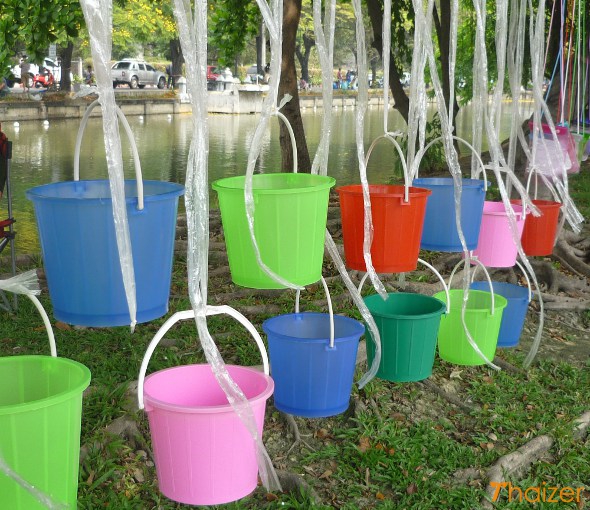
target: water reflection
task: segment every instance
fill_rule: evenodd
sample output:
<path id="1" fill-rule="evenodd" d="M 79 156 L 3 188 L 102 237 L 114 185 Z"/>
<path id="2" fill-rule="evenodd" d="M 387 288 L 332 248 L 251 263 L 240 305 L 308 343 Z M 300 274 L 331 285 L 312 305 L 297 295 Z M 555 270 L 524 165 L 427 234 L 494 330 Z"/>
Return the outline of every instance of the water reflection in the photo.
<path id="1" fill-rule="evenodd" d="M 73 179 L 74 151 L 79 119 L 66 120 L 52 120 L 46 130 L 41 121 L 20 122 L 18 130 L 11 124 L 4 124 L 3 129 L 13 143 L 12 178 L 14 197 L 14 215 L 18 222 L 17 251 L 21 253 L 39 252 L 32 203 L 25 199 L 25 190 L 46 183 Z M 134 116 L 128 119 L 138 147 L 144 178 L 184 183 L 192 128 L 191 115 L 155 115 L 143 117 L 143 121 Z M 249 147 L 258 121 L 257 115 L 210 115 L 209 120 L 210 141 L 209 154 L 209 182 L 221 177 L 244 174 L 246 168 Z M 341 184 L 359 182 L 355 137 L 356 111 L 352 109 L 333 111 L 333 129 L 328 172 Z M 107 176 L 101 117 L 94 117 L 89 120 L 81 147 L 80 176 L 84 179 L 101 179 Z M 392 177 L 397 153 L 391 144 L 383 142 L 375 148 L 368 166 L 369 181 L 376 183 L 388 182 Z M 278 121 L 272 118 L 257 166 L 263 171 L 274 172 L 280 168 L 279 129 Z M 322 111 L 309 109 L 302 113 L 307 141 L 312 157 L 317 147 L 321 131 Z M 365 151 L 375 138 L 383 133 L 383 109 L 370 107 L 365 117 Z M 129 143 L 121 130 L 125 173 L 130 178 L 134 177 L 133 160 Z M 458 133 L 470 140 L 471 124 L 470 108 L 464 108 L 458 119 Z M 403 130 L 406 125 L 397 111 L 391 108 L 389 115 L 389 130 Z M 510 112 L 506 111 L 503 128 L 504 134 L 509 130 Z M 0 203 L 0 214 L 4 215 L 5 205 Z"/>

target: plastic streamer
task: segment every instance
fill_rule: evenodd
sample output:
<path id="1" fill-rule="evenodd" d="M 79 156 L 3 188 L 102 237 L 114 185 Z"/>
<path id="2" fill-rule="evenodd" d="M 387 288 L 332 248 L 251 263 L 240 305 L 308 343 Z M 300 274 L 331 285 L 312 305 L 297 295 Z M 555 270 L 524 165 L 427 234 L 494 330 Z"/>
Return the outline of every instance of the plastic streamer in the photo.
<path id="1" fill-rule="evenodd" d="M 282 489 L 258 431 L 251 407 L 246 397 L 228 373 L 221 355 L 208 330 L 206 321 L 207 309 L 208 257 L 209 233 L 209 203 L 207 165 L 208 155 L 208 131 L 206 94 L 207 36 L 207 0 L 196 0 L 192 16 L 190 0 L 175 0 L 173 6 L 186 66 L 188 90 L 193 112 L 193 135 L 189 151 L 188 160 L 185 198 L 188 230 L 188 278 L 190 299 L 194 312 L 198 334 L 207 360 L 220 386 L 226 395 L 230 404 L 255 441 L 259 473 L 264 486 L 268 491 Z"/>
<path id="2" fill-rule="evenodd" d="M 375 345 L 375 356 L 372 364 L 368 371 L 359 381 L 358 385 L 361 389 L 377 374 L 381 357 L 381 344 L 379 331 L 373 318 L 356 287 L 353 283 L 337 248 L 327 228 L 325 238 L 325 248 L 332 259 L 362 317 L 372 334 L 372 338 Z M 325 2 L 324 30 L 321 23 L 321 1 L 314 0 L 314 28 L 316 35 L 316 43 L 320 60 L 323 83 L 332 83 L 333 77 L 333 57 L 335 13 L 335 0 Z M 332 122 L 332 106 L 333 91 L 332 87 L 323 86 L 323 119 L 321 140 L 316 153 L 312 167 L 312 173 L 319 173 L 327 176 L 327 169 Z M 325 33 L 330 37 L 326 40 Z"/>
<path id="3" fill-rule="evenodd" d="M 465 256 L 465 268 L 463 282 L 464 293 L 461 316 L 464 329 L 468 340 L 475 352 L 493 369 L 500 370 L 498 367 L 485 358 L 477 346 L 468 329 L 465 320 L 465 315 L 469 289 L 471 258 L 460 223 L 461 207 L 462 175 L 453 141 L 453 137 L 447 111 L 446 104 L 441 84 L 438 75 L 431 35 L 432 28 L 431 24 L 433 5 L 433 0 L 429 0 L 425 12 L 421 0 L 413 0 L 415 15 L 415 24 L 416 38 L 421 37 L 421 43 L 429 63 L 431 77 L 438 105 L 442 131 L 442 140 L 446 158 L 454 183 L 455 211 L 458 234 Z M 416 46 L 416 39 L 414 45 Z"/>
<path id="4" fill-rule="evenodd" d="M 364 130 L 365 116 L 368 104 L 368 79 L 363 18 L 360 0 L 352 0 L 356 21 L 357 62 L 359 81 L 356 112 L 356 128 L 355 132 L 356 138 L 357 154 L 361 184 L 363 192 L 364 212 L 364 229 L 363 252 L 367 272 L 375 289 L 383 299 L 387 299 L 387 291 L 377 275 L 373 266 L 370 252 L 373 239 L 373 231 L 371 202 L 368 182 L 364 146 Z"/>
<path id="5" fill-rule="evenodd" d="M 114 91 L 110 72 L 112 25 L 112 0 L 80 0 L 90 38 L 90 43 L 95 70 L 96 83 L 103 115 L 103 127 L 105 148 L 109 177 L 115 232 L 122 274 L 122 278 L 129 310 L 131 332 L 135 330 L 137 305 L 135 278 L 125 196 L 125 188 L 121 144 L 118 124 Z"/>
<path id="6" fill-rule="evenodd" d="M 0 453 L 0 472 L 15 482 L 49 510 L 66 510 L 70 508 L 70 506 L 63 503 L 56 502 L 55 500 L 45 493 L 36 488 L 14 471 L 10 467 Z"/>
<path id="7" fill-rule="evenodd" d="M 271 270 L 262 259 L 254 231 L 255 214 L 255 206 L 253 196 L 253 178 L 256 162 L 260 154 L 262 146 L 262 138 L 268 126 L 270 117 L 276 110 L 281 71 L 282 26 L 283 18 L 283 2 L 278 0 L 272 0 L 272 9 L 265 0 L 256 0 L 261 12 L 270 37 L 271 53 L 270 72 L 271 78 L 269 91 L 263 103 L 260 116 L 260 120 L 257 126 L 252 140 L 248 158 L 244 191 L 246 215 L 252 243 L 258 264 L 265 274 L 284 287 L 295 289 L 302 289 L 300 285 L 293 284 Z"/>
<path id="8" fill-rule="evenodd" d="M 322 0 L 313 0 L 313 13 L 316 42 L 321 68 L 322 80 L 323 84 L 332 83 L 333 79 L 333 66 L 334 44 L 335 11 L 336 1 L 332 0 L 324 2 L 325 6 L 324 22 L 325 30 L 322 26 L 322 13 L 321 8 L 322 4 Z M 332 125 L 332 112 L 333 86 L 322 86 L 323 110 L 323 117 L 321 135 L 320 141 L 312 165 L 312 174 L 327 175 L 328 159 Z M 326 40 L 326 32 L 328 36 L 328 40 Z"/>
<path id="9" fill-rule="evenodd" d="M 384 0 L 383 5 L 383 17 L 382 40 L 382 51 L 383 73 L 383 97 L 384 101 L 383 116 L 384 133 L 388 133 L 389 103 L 389 90 L 390 86 L 389 81 L 390 56 L 391 50 L 391 0 Z"/>

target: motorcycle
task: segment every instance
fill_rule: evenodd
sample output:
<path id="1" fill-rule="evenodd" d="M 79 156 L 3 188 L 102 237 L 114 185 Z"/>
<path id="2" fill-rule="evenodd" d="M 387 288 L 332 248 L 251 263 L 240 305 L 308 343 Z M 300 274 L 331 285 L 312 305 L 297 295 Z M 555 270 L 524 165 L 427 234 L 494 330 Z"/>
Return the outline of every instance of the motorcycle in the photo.
<path id="1" fill-rule="evenodd" d="M 35 75 L 33 79 L 33 86 L 36 88 L 48 88 L 52 87 L 55 83 L 53 74 L 49 70 L 45 70 L 43 73 Z"/>

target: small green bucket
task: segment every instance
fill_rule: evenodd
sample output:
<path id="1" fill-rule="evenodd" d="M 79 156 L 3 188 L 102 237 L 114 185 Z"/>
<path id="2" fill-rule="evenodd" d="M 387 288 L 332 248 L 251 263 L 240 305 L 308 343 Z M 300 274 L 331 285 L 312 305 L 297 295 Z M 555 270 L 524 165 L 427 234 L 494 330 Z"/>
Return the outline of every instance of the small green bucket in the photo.
<path id="1" fill-rule="evenodd" d="M 335 183 L 335 178 L 319 175 L 288 173 L 258 174 L 253 176 L 253 193 L 255 208 L 254 230 L 262 261 L 274 272 L 289 282 L 302 286 L 320 281 L 323 261 L 329 190 Z M 257 262 L 247 222 L 244 194 L 245 175 L 217 180 L 212 185 L 218 195 L 229 263 L 232 279 L 235 284 L 250 288 L 267 289 L 283 287 L 266 275 Z"/>
<path id="2" fill-rule="evenodd" d="M 48 496 L 55 503 L 70 509 L 77 509 L 77 500 L 82 396 L 90 381 L 90 371 L 84 365 L 68 359 L 45 356 L 15 356 L 0 358 L 0 454 L 11 470 L 37 490 Z M 11 478 L 0 472 L 0 507 L 12 510 L 42 510 L 48 508 Z"/>
<path id="3" fill-rule="evenodd" d="M 504 309 L 507 305 L 507 300 L 499 294 L 494 294 L 494 305 L 492 305 L 492 293 L 484 291 L 470 290 L 465 313 L 465 322 L 473 340 L 481 351 L 490 361 L 494 358 Z M 449 313 L 442 318 L 438 336 L 438 345 L 439 355 L 442 359 L 455 364 L 471 366 L 486 364 L 484 360 L 478 355 L 469 342 L 463 326 L 461 317 L 463 302 L 464 290 L 460 289 L 449 290 L 451 303 Z M 444 292 L 439 292 L 433 296 L 446 303 L 446 296 Z"/>
<path id="4" fill-rule="evenodd" d="M 445 312 L 446 306 L 441 300 L 431 297 L 418 294 L 402 293 L 391 293 L 385 301 L 377 294 L 365 297 L 364 301 L 376 322 L 381 338 L 382 350 L 381 360 L 377 376 L 386 380 L 398 382 L 418 381 L 428 378 L 432 373 L 437 341 L 437 337 L 441 316 Z M 370 329 L 366 327 L 368 363 L 370 367 L 374 356 L 374 344 L 371 338 Z"/>

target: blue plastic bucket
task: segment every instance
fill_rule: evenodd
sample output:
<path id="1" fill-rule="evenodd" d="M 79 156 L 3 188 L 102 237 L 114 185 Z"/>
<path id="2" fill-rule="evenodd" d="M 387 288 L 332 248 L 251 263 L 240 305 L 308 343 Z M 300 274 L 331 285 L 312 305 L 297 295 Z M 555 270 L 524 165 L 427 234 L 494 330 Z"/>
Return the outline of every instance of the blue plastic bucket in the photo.
<path id="1" fill-rule="evenodd" d="M 266 320 L 262 326 L 268 340 L 271 370 L 275 385 L 274 402 L 277 409 L 289 414 L 306 417 L 326 417 L 339 414 L 348 409 L 354 374 L 359 339 L 364 331 L 364 326 L 360 322 L 344 316 L 334 315 L 334 348 L 330 348 L 330 318 L 328 314 L 307 312 L 282 315 Z"/>
<path id="2" fill-rule="evenodd" d="M 428 198 L 421 241 L 421 249 L 446 252 L 463 252 L 456 225 L 454 186 L 453 178 L 416 178 L 412 185 L 432 190 L 432 195 Z M 461 218 L 461 226 L 468 249 L 472 250 L 477 247 L 485 196 L 485 184 L 484 180 L 462 179 Z"/>
<path id="3" fill-rule="evenodd" d="M 518 345 L 528 308 L 529 300 L 529 293 L 528 288 L 504 282 L 492 282 L 493 292 L 502 296 L 507 299 L 507 305 L 503 313 L 498 339 L 498 347 L 513 347 Z M 489 283 L 485 280 L 471 283 L 471 288 L 476 290 L 489 291 Z"/>
<path id="4" fill-rule="evenodd" d="M 88 326 L 121 326 L 131 323 L 122 278 L 115 233 L 109 184 L 106 179 L 52 183 L 27 190 L 26 195 L 34 205 L 48 286 L 56 319 L 67 323 Z M 184 186 L 174 183 L 144 180 L 144 210 L 137 210 L 137 181 L 124 181 L 136 284 L 137 306 L 137 322 L 146 322 L 160 317 L 167 313 L 171 278 L 178 199 L 184 192 Z"/>

